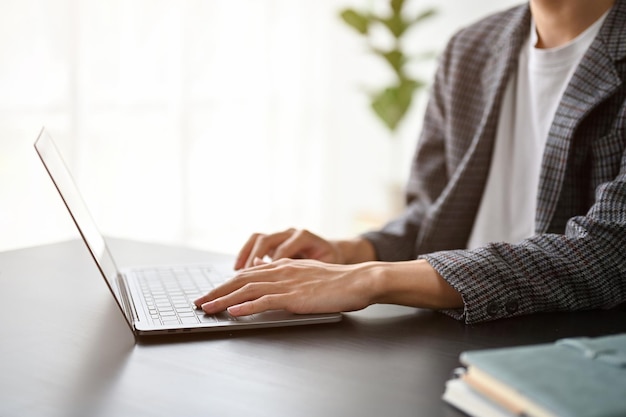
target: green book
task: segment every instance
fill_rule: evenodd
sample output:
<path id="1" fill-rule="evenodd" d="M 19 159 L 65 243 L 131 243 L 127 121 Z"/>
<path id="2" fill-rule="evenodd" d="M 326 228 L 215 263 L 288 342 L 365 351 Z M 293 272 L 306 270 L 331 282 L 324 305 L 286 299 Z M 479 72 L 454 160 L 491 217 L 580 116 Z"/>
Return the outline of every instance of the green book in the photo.
<path id="1" fill-rule="evenodd" d="M 593 338 L 575 338 L 561 339 L 554 343 L 517 347 L 469 351 L 461 353 L 460 360 L 467 368 L 461 379 L 482 401 L 489 401 L 504 411 L 503 415 L 550 417 L 626 417 L 626 333 Z M 456 397 L 456 405 L 462 400 Z M 472 410 L 465 409 L 470 415 Z"/>

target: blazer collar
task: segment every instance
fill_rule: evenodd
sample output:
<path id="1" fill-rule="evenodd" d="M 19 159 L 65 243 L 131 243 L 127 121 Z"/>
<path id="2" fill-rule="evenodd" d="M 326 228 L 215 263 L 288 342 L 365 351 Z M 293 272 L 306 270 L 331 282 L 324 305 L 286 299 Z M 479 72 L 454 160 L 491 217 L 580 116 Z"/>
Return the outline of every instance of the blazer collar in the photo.
<path id="1" fill-rule="evenodd" d="M 607 53 L 612 57 L 613 61 L 619 61 L 626 58 L 626 31 L 623 29 L 626 24 L 626 0 L 617 0 L 615 3 L 598 35 L 598 39 L 605 44 Z"/>
<path id="2" fill-rule="evenodd" d="M 510 75 L 517 67 L 519 57 L 519 53 L 524 42 L 529 35 L 531 14 L 528 4 L 516 8 L 508 20 L 501 22 L 498 28 L 500 35 L 492 45 L 490 54 L 482 76 L 482 82 L 486 92 L 485 97 L 491 98 L 491 105 L 499 105 L 498 100 L 503 92 Z"/>

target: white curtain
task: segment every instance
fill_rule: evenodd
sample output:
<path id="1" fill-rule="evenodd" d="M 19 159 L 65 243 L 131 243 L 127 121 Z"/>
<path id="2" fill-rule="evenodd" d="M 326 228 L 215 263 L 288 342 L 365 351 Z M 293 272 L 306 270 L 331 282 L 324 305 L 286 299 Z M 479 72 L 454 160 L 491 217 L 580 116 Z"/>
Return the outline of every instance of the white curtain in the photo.
<path id="1" fill-rule="evenodd" d="M 44 243 L 77 236 L 31 145 L 42 125 L 46 126 L 62 150 L 96 222 L 105 235 L 181 244 L 234 253 L 252 231 L 270 232 L 291 226 L 306 227 L 329 237 L 349 236 L 384 222 L 389 214 L 389 181 L 404 178 L 419 129 L 425 93 L 420 97 L 394 138 L 372 114 L 362 87 L 378 86 L 389 76 L 381 61 L 369 54 L 363 40 L 338 19 L 339 10 L 347 6 L 365 9 L 385 6 L 387 1 L 285 0 L 1 0 L 0 9 L 0 250 Z M 440 51 L 450 34 L 483 14 L 516 2 L 450 0 L 412 3 L 415 9 L 434 5 L 440 13 L 415 33 L 410 45 L 418 51 Z M 431 78 L 435 61 L 415 69 L 424 78 Z"/>

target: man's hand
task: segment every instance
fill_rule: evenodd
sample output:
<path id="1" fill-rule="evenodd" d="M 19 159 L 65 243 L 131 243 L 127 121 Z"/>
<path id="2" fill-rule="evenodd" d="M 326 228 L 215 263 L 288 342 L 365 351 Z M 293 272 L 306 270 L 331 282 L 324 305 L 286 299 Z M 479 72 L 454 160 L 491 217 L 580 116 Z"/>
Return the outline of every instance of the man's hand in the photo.
<path id="1" fill-rule="evenodd" d="M 256 258 L 261 259 L 267 256 L 273 260 L 286 258 L 299 259 L 312 259 L 328 263 L 338 264 L 353 263 L 374 260 L 374 251 L 370 243 L 363 239 L 336 241 L 327 240 L 306 230 L 292 228 L 281 232 L 270 234 L 252 234 L 239 253 L 235 265 L 235 269 L 239 270 L 253 266 Z"/>
<path id="2" fill-rule="evenodd" d="M 257 259 L 257 265 L 244 270 L 227 282 L 195 301 L 195 305 L 202 308 L 207 314 L 213 314 L 227 309 L 233 316 L 248 315 L 268 310 L 283 309 L 298 314 L 335 312 L 359 310 L 371 304 L 375 289 L 371 279 L 376 275 L 371 272 L 381 263 L 366 263 L 354 265 L 342 265 L 325 263 L 315 260 L 301 260 L 283 259 L 270 263 L 263 263 Z"/>
<path id="3" fill-rule="evenodd" d="M 227 309 L 233 316 L 249 315 L 269 310 L 283 309 L 298 314 L 342 312 L 358 310 L 375 303 L 387 303 L 426 308 L 455 308 L 463 306 L 461 295 L 455 290 L 424 260 L 400 262 L 366 262 L 347 265 L 331 264 L 313 260 L 301 260 L 283 259 L 265 264 L 257 258 L 256 265 L 242 271 L 233 278 L 195 301 L 195 305 L 211 315 Z"/>

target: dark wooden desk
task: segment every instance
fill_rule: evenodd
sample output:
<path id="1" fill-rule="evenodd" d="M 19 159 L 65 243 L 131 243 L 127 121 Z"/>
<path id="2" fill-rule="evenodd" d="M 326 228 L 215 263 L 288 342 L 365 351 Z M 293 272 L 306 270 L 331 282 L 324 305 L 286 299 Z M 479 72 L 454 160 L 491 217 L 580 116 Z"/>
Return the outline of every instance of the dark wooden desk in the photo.
<path id="1" fill-rule="evenodd" d="M 290 416 L 424 416 L 429 417 L 462 415 L 441 401 L 445 381 L 457 365 L 459 352 L 469 349 L 553 341 L 561 337 L 602 335 L 626 331 L 626 312 L 620 310 L 541 315 L 470 326 L 434 312 L 390 306 L 374 306 L 360 312 L 346 314 L 341 324 L 196 335 L 176 335 L 166 338 L 135 341 L 81 242 L 72 241 L 0 253 L 0 327 L 2 334 L 0 353 L 0 416 Z M 157 262 L 210 261 L 211 255 L 200 251 L 112 239 L 111 248 L 123 265 Z"/>

